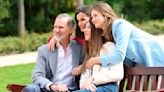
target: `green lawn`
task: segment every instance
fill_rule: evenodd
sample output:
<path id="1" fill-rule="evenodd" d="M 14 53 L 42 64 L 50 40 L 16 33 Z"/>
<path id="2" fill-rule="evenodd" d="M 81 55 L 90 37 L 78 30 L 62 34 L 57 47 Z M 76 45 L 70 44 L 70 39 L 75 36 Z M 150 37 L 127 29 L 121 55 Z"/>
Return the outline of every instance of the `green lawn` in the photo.
<path id="1" fill-rule="evenodd" d="M 26 84 L 30 84 L 31 82 L 31 73 L 34 66 L 34 63 L 31 64 L 19 65 L 4 67 L 0 67 L 0 92 L 8 92 L 6 88 L 6 85 L 9 83 L 13 83 Z"/>

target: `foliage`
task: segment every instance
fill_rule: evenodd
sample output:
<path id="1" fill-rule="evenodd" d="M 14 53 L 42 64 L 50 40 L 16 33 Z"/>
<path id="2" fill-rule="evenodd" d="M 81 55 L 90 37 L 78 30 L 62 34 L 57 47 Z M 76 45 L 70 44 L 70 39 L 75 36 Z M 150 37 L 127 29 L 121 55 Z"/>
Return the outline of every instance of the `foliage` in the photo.
<path id="1" fill-rule="evenodd" d="M 149 21 L 151 20 L 140 23 L 134 22 L 135 25 L 140 28 L 148 32 L 149 33 L 154 34 L 152 35 L 157 35 L 162 33 L 163 35 L 164 33 L 164 19 L 162 20 L 157 20 Z"/>
<path id="2" fill-rule="evenodd" d="M 30 33 L 32 34 L 28 34 L 23 37 L 10 37 L 0 38 L 0 55 L 2 55 L 14 53 L 21 53 L 27 51 L 36 51 L 38 47 L 42 45 L 47 43 L 47 40 L 50 35 L 49 33 L 42 34 Z"/>
<path id="3" fill-rule="evenodd" d="M 9 10 L 10 5 L 9 1 L 5 0 L 0 0 L 0 11 L 1 11 L 0 15 L 0 19 L 8 18 L 9 17 L 9 13 L 8 8 Z"/>
<path id="4" fill-rule="evenodd" d="M 26 23 L 25 23 L 27 31 L 30 33 L 33 32 L 42 33 L 49 32 L 53 25 L 52 26 L 55 16 L 60 13 L 74 11 L 76 7 L 76 2 L 75 4 L 74 0 L 24 0 L 25 8 L 25 19 Z M 18 0 L 0 0 L 0 11 L 2 11 L 0 14 L 0 36 L 17 35 L 18 35 L 18 7 L 15 6 L 18 6 Z"/>
<path id="5" fill-rule="evenodd" d="M 57 14 L 67 12 L 74 12 L 77 6 L 77 4 L 76 0 L 24 0 L 25 10 L 25 19 L 26 31 L 29 33 L 35 32 L 38 33 L 47 33 L 53 26 L 53 22 Z M 153 0 L 83 0 L 85 5 L 92 5 L 93 3 L 94 2 L 99 1 L 103 1 L 109 3 L 120 17 L 123 16 L 127 19 L 131 21 L 137 21 L 141 22 L 146 21 L 153 19 L 163 19 L 164 17 L 164 12 L 162 12 L 164 9 L 164 0 L 157 0 L 159 1 Z M 18 0 L 0 0 L 0 36 L 5 36 L 18 35 Z"/>
<path id="6" fill-rule="evenodd" d="M 12 83 L 24 84 L 28 84 L 32 83 L 31 78 L 31 73 L 34 66 L 33 62 L 32 64 L 20 65 L 11 66 L 5 67 L 0 67 L 0 77 L 1 75 L 0 80 L 0 92 L 8 92 L 6 88 L 7 84 Z"/>
<path id="7" fill-rule="evenodd" d="M 8 37 L 0 38 L 0 55 L 4 55 L 14 53 L 21 53 L 27 51 L 36 51 L 38 47 L 44 44 L 47 44 L 47 40 L 51 33 L 38 34 L 36 33 L 32 33 L 28 34 L 23 37 L 10 37 L 12 36 Z M 137 26 L 137 27 L 142 29 L 148 32 L 149 33 L 156 35 L 158 34 L 162 34 L 163 33 L 164 35 L 164 19 L 162 20 L 151 20 L 139 23 L 137 22 L 133 22 L 133 24 Z"/>
<path id="8" fill-rule="evenodd" d="M 11 0 L 13 1 L 9 0 L 0 0 L 0 12 L 1 10 L 3 11 L 1 12 L 0 13 L 0 16 L 4 16 L 0 18 L 0 36 L 3 36 L 14 35 L 18 34 L 17 28 L 18 26 L 18 21 L 16 20 L 18 20 L 17 16 L 18 16 L 17 12 L 14 11 L 18 11 L 16 6 L 17 6 L 17 0 Z"/>
<path id="9" fill-rule="evenodd" d="M 162 12 L 164 9 L 164 0 L 157 0 L 159 1 L 153 0 L 127 0 L 123 2 L 123 6 L 124 4 L 122 11 L 122 12 L 125 16 L 126 18 L 135 21 L 133 20 L 138 21 L 143 21 L 153 19 L 163 19 L 164 17 L 164 12 Z"/>

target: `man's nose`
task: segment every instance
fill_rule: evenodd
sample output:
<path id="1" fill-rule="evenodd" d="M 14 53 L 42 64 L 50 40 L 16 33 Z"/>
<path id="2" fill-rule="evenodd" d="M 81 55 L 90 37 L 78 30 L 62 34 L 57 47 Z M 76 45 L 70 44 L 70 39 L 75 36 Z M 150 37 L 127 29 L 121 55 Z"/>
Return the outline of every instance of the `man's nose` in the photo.
<path id="1" fill-rule="evenodd" d="M 54 31 L 55 33 L 59 33 L 60 32 L 59 28 L 55 28 Z"/>

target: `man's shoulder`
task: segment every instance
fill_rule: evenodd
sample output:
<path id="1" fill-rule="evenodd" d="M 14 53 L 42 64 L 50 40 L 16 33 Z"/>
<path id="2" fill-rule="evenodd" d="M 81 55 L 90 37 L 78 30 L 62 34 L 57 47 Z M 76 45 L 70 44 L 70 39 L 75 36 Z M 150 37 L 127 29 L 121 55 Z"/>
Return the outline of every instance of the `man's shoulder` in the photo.
<path id="1" fill-rule="evenodd" d="M 45 44 L 39 47 L 38 46 L 38 50 L 48 51 L 48 44 Z"/>
<path id="2" fill-rule="evenodd" d="M 75 40 L 71 40 L 71 44 L 74 46 L 79 47 L 83 47 Z"/>

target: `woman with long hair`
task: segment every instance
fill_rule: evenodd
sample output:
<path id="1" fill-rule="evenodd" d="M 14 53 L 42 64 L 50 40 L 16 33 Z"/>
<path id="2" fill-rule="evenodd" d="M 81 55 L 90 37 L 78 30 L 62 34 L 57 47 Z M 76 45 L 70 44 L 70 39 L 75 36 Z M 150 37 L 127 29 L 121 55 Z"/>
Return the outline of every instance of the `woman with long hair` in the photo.
<path id="1" fill-rule="evenodd" d="M 84 34 L 86 47 L 85 52 L 85 57 L 84 61 L 82 65 L 82 71 L 80 81 L 80 90 L 74 91 L 77 92 L 118 92 L 118 87 L 117 83 L 123 78 L 123 64 L 122 62 L 115 64 L 114 64 L 109 67 L 107 67 L 105 68 L 100 65 L 94 65 L 91 69 L 87 69 L 86 65 L 86 61 L 93 57 L 102 55 L 111 54 L 115 51 L 115 44 L 112 42 L 108 42 L 104 43 L 104 41 L 103 37 L 101 37 L 102 32 L 98 30 L 102 30 L 100 29 L 96 29 L 94 25 L 90 22 L 89 21 L 86 25 L 86 27 L 84 30 Z"/>
<path id="2" fill-rule="evenodd" d="M 164 44 L 161 43 L 156 40 L 154 36 L 138 28 L 129 22 L 125 20 L 118 17 L 113 10 L 109 4 L 102 2 L 98 2 L 100 3 L 96 3 L 92 8 L 91 13 L 92 21 L 96 28 L 100 28 L 102 32 L 102 36 L 103 36 L 106 42 L 111 41 L 115 43 L 116 45 L 116 49 L 114 52 L 114 53 L 106 55 L 102 55 L 94 57 L 88 60 L 86 66 L 88 67 L 86 68 L 90 68 L 95 64 L 100 64 L 104 67 L 110 67 L 110 65 L 115 64 L 119 62 L 122 62 L 127 59 L 131 61 L 129 62 L 133 62 L 149 67 L 157 67 L 164 66 Z M 128 65 L 129 63 L 124 62 Z"/>

